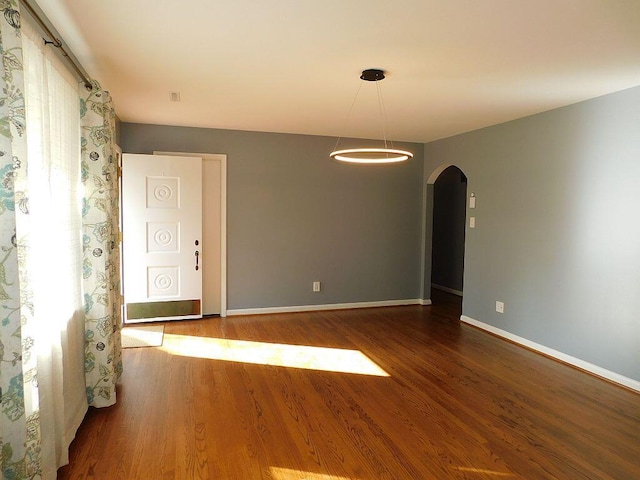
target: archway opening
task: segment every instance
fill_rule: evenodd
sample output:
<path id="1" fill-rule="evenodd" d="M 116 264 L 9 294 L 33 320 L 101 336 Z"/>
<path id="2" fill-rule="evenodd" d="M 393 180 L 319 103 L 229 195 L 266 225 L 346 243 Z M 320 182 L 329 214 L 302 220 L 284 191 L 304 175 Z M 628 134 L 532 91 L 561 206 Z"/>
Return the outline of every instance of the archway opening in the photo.
<path id="1" fill-rule="evenodd" d="M 431 191 L 430 199 L 432 208 L 428 212 L 431 226 L 430 283 L 424 287 L 432 302 L 438 304 L 449 303 L 454 308 L 461 308 L 463 289 L 467 190 L 467 177 L 457 166 L 441 166 L 431 177 L 428 187 Z"/>

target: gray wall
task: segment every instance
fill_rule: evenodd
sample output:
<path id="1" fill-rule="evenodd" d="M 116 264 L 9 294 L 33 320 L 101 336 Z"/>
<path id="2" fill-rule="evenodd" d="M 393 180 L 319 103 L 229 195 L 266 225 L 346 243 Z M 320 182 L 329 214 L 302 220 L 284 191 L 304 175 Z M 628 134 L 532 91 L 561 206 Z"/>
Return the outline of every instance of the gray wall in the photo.
<path id="1" fill-rule="evenodd" d="M 228 208 L 228 309 L 235 309 L 412 299 L 420 298 L 423 152 L 423 144 L 397 144 L 414 152 L 415 158 L 403 164 L 380 166 L 347 165 L 330 159 L 328 155 L 335 145 L 337 138 L 181 127 L 121 123 L 121 147 L 125 153 L 151 153 L 155 150 L 227 154 Z M 312 281 L 322 281 L 322 292 L 312 293 Z M 349 140 L 341 140 L 340 148 L 352 146 Z"/>
<path id="2" fill-rule="evenodd" d="M 466 179 L 460 170 L 455 167 L 448 167 L 437 179 L 434 185 L 433 233 L 432 242 L 432 271 L 431 284 L 459 291 L 463 291 L 464 250 L 465 238 L 466 192 L 467 188 Z"/>
<path id="3" fill-rule="evenodd" d="M 636 380 L 640 380 L 640 226 L 637 213 L 637 203 L 640 193 L 640 87 L 631 89 L 552 111 L 431 143 L 425 145 L 425 181 L 440 164 L 456 164 L 468 177 L 468 192 L 477 195 L 476 229 L 467 229 L 464 286 L 463 314 L 538 343 Z M 505 301 L 505 314 L 495 313 L 495 300 Z"/>

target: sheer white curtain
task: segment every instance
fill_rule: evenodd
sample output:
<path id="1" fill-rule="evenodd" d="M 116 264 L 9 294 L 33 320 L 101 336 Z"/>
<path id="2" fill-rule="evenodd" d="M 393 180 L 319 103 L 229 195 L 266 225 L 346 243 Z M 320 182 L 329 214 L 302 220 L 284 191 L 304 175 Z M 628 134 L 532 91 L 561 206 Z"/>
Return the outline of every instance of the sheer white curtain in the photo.
<path id="1" fill-rule="evenodd" d="M 29 253 L 26 262 L 33 289 L 33 313 L 38 332 L 35 342 L 38 359 L 38 383 L 42 446 L 42 478 L 55 479 L 57 467 L 68 463 L 68 447 L 73 439 L 87 409 L 84 369 L 84 308 L 82 290 L 82 195 L 80 178 L 81 136 L 78 83 L 50 48 L 45 47 L 41 37 L 24 21 L 22 25 L 28 157 L 29 217 Z"/>

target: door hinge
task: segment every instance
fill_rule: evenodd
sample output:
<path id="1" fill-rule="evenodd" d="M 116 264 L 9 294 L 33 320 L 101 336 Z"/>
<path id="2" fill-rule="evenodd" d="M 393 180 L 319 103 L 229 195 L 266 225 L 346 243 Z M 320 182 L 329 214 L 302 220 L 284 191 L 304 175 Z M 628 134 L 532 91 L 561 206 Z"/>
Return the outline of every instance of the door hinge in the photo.
<path id="1" fill-rule="evenodd" d="M 122 168 L 121 166 L 117 166 L 117 176 L 118 178 L 122 178 Z"/>
<path id="2" fill-rule="evenodd" d="M 123 239 L 123 235 L 121 231 L 119 231 L 118 234 L 118 242 L 121 243 L 122 243 Z"/>

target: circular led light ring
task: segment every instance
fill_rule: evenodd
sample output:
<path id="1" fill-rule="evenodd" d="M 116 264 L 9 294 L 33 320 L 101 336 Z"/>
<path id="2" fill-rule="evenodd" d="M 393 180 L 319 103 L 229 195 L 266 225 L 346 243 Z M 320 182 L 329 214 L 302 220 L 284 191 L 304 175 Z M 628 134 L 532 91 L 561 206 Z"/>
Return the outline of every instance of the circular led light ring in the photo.
<path id="1" fill-rule="evenodd" d="M 357 148 L 353 149 L 350 149 L 335 151 L 330 154 L 330 157 L 340 161 L 355 163 L 375 164 L 394 163 L 401 162 L 413 157 L 413 153 L 404 150 L 380 148 Z M 374 154 L 387 155 L 382 157 L 362 157 L 361 154 Z"/>

